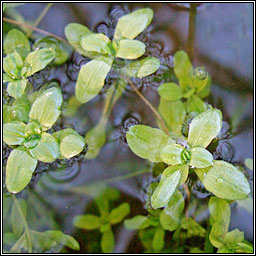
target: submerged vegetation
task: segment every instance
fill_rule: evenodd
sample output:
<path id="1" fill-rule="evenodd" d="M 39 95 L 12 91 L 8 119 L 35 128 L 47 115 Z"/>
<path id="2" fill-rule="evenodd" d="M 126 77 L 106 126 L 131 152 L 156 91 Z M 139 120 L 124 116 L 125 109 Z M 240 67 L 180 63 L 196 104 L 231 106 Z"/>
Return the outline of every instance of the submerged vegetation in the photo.
<path id="1" fill-rule="evenodd" d="M 221 139 L 224 118 L 221 110 L 205 101 L 211 90 L 211 77 L 204 67 L 194 67 L 187 53 L 181 49 L 174 54 L 173 69 L 168 68 L 167 72 L 173 72 L 170 82 L 158 83 L 157 90 L 160 98 L 158 110 L 146 99 L 136 86 L 136 82 L 156 74 L 162 65 L 160 59 L 147 53 L 147 45 L 138 36 L 150 26 L 153 18 L 153 10 L 149 8 L 142 8 L 122 16 L 117 21 L 112 39 L 103 33 L 95 33 L 82 24 L 74 23 L 68 24 L 65 28 L 66 41 L 50 36 L 34 41 L 29 39 L 25 32 L 15 28 L 10 29 L 4 39 L 3 80 L 5 88 L 3 110 L 3 138 L 8 154 L 4 170 L 4 208 L 3 217 L 5 221 L 3 244 L 5 252 L 18 253 L 62 252 L 77 251 L 82 247 L 74 237 L 61 231 L 59 226 L 49 224 L 53 216 L 47 216 L 42 226 L 30 225 L 29 220 L 37 219 L 37 213 L 33 213 L 26 193 L 33 194 L 29 189 L 37 169 L 47 171 L 53 168 L 53 173 L 65 168 L 72 159 L 80 158 L 86 164 L 91 160 L 97 158 L 106 142 L 106 132 L 108 121 L 116 103 L 123 95 L 128 85 L 140 97 L 156 118 L 157 128 L 139 122 L 128 126 L 124 136 L 130 150 L 139 157 L 148 161 L 148 171 L 152 178 L 146 189 L 146 202 L 144 212 L 138 214 L 116 188 L 95 184 L 83 192 L 92 197 L 92 206 L 88 213 L 77 214 L 72 220 L 73 226 L 84 236 L 89 235 L 88 230 L 97 237 L 92 243 L 98 252 L 110 253 L 114 251 L 116 241 L 114 229 L 117 223 L 127 230 L 138 230 L 137 234 L 144 252 L 152 253 L 253 253 L 253 245 L 245 239 L 244 232 L 237 229 L 230 230 L 231 206 L 235 201 L 247 198 L 252 192 L 243 167 L 215 156 L 214 152 L 218 143 Z M 33 75 L 47 67 L 65 65 L 72 50 L 90 60 L 80 67 L 75 84 L 75 94 L 67 98 L 67 93 L 57 81 L 51 81 L 44 84 L 38 89 L 33 84 Z M 98 124 L 83 134 L 77 129 L 68 125 L 61 129 L 59 124 L 61 117 L 76 116 L 81 106 L 86 109 L 86 103 L 93 100 L 103 89 L 105 91 L 102 114 Z M 201 203 L 197 205 L 197 198 L 191 196 L 189 183 L 194 179 L 205 190 L 206 196 Z M 195 208 L 199 206 L 207 212 L 206 222 L 199 221 L 189 207 L 194 204 Z M 245 158 L 245 166 L 253 170 L 253 160 Z M 14 7 L 13 4 L 4 4 L 4 11 Z M 110 81 L 110 86 L 105 89 L 106 80 Z"/>

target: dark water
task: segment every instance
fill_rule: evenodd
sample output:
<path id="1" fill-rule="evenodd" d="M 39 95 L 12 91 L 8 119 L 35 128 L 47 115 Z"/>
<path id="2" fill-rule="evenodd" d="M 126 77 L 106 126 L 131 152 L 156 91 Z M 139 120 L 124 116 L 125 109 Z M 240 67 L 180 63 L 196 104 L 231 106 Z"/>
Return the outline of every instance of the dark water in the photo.
<path id="1" fill-rule="evenodd" d="M 153 179 L 151 174 L 146 173 L 129 178 L 117 180 L 119 177 L 139 171 L 150 170 L 150 164 L 139 158 L 130 151 L 125 141 L 125 133 L 130 125 L 141 123 L 156 127 L 155 117 L 148 108 L 128 86 L 115 106 L 110 116 L 107 127 L 107 142 L 103 147 L 98 157 L 93 160 L 86 160 L 81 156 L 69 161 L 48 165 L 42 164 L 37 168 L 35 177 L 27 189 L 18 195 L 31 202 L 31 210 L 36 210 L 38 203 L 44 209 L 38 216 L 42 221 L 41 229 L 46 230 L 58 226 L 64 232 L 72 235 L 80 242 L 81 252 L 97 252 L 97 242 L 94 246 L 92 241 L 99 240 L 99 231 L 91 232 L 76 229 L 71 222 L 76 215 L 91 212 L 92 207 L 92 199 L 88 194 L 88 187 L 96 182 L 103 184 L 110 184 L 120 190 L 121 196 L 116 205 L 122 202 L 129 202 L 132 210 L 129 217 L 139 214 L 145 215 L 145 190 Z M 212 94 L 205 100 L 223 112 L 224 123 L 222 133 L 222 138 L 214 154 L 215 159 L 223 159 L 230 162 L 243 165 L 245 158 L 253 158 L 253 5 L 248 3 L 240 4 L 207 3 L 198 5 L 196 14 L 194 56 L 193 65 L 204 66 L 212 77 Z M 64 29 L 67 24 L 74 22 L 86 25 L 93 31 L 105 33 L 110 38 L 113 34 L 117 19 L 123 15 L 141 7 L 151 7 L 154 11 L 154 16 L 152 24 L 139 38 L 147 44 L 147 54 L 159 58 L 162 64 L 160 69 L 154 76 L 137 81 L 136 85 L 144 95 L 154 106 L 158 106 L 159 98 L 157 91 L 158 86 L 169 78 L 168 71 L 173 65 L 173 54 L 180 49 L 187 50 L 189 23 L 189 4 L 153 3 L 148 4 L 130 3 L 115 4 L 107 3 L 55 3 L 45 16 L 38 27 L 65 38 Z M 75 82 L 81 65 L 89 60 L 73 52 L 66 64 L 42 71 L 30 79 L 36 88 L 40 88 L 45 82 L 55 80 L 59 82 L 66 99 L 74 94 Z M 82 106 L 74 117 L 62 117 L 55 128 L 74 127 L 82 136 L 100 120 L 106 90 L 111 84 L 112 80 L 108 77 L 105 86 L 99 96 Z M 237 203 L 232 206 L 232 216 L 230 229 L 238 228 L 245 233 L 245 237 L 252 242 L 253 236 L 253 223 L 252 200 L 245 203 Z M 124 225 L 116 225 L 114 229 L 116 243 L 115 252 L 142 252 L 142 247 L 133 232 L 125 230 Z M 44 3 L 36 3 L 23 5 L 17 8 L 24 16 L 27 21 L 33 21 L 39 16 L 45 5 Z M 192 176 L 189 181 L 193 196 L 205 201 L 209 195 L 200 183 L 195 181 Z M 232 122 L 237 128 L 235 134 L 229 134 L 230 127 Z M 206 219 L 208 213 L 205 211 L 197 217 L 202 221 Z M 252 182 L 252 173 L 248 171 L 247 175 Z M 32 220 L 28 225 L 35 226 Z"/>

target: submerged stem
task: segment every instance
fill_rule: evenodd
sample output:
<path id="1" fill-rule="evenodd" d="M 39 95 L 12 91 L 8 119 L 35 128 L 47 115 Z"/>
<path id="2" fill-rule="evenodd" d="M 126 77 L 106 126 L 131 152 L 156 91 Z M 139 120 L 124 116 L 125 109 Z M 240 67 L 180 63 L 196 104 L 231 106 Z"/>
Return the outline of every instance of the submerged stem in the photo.
<path id="1" fill-rule="evenodd" d="M 67 41 L 64 39 L 56 35 L 41 29 L 35 27 L 21 22 L 19 21 L 13 20 L 5 17 L 4 16 L 3 21 L 19 26 L 22 26 L 33 30 L 38 32 L 52 37 L 69 45 L 68 41 Z"/>
<path id="2" fill-rule="evenodd" d="M 17 208 L 19 212 L 23 222 L 26 236 L 27 236 L 28 248 L 28 252 L 31 253 L 32 253 L 32 242 L 29 228 L 25 217 L 18 201 L 15 195 L 12 196 L 12 197 Z"/>
<path id="3" fill-rule="evenodd" d="M 138 91 L 136 87 L 133 83 L 128 77 L 124 77 L 133 89 L 135 92 L 144 102 L 152 111 L 159 120 L 161 123 L 161 125 L 164 131 L 168 136 L 169 134 L 169 132 L 164 120 L 163 119 L 159 113 L 158 112 L 146 98 Z"/>
<path id="4" fill-rule="evenodd" d="M 186 203 L 187 201 L 185 208 L 185 214 L 187 220 L 189 217 L 188 204 L 189 206 L 190 200 L 190 192 L 186 183 L 184 183 L 183 186 L 184 189 L 186 194 Z"/>
<path id="5" fill-rule="evenodd" d="M 189 25 L 188 42 L 188 54 L 191 60 L 192 61 L 193 61 L 194 55 L 194 50 L 195 32 L 195 24 L 196 18 L 197 4 L 195 3 L 190 3 L 189 18 Z"/>

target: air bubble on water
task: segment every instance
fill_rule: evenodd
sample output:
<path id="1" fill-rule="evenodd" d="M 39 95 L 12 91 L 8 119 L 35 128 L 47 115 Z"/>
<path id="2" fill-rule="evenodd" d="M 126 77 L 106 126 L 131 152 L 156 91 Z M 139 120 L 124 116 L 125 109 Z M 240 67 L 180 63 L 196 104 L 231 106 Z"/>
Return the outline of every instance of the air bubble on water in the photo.
<path id="1" fill-rule="evenodd" d="M 217 180 L 217 183 L 223 183 L 223 179 L 221 178 L 217 178 L 216 182 Z"/>

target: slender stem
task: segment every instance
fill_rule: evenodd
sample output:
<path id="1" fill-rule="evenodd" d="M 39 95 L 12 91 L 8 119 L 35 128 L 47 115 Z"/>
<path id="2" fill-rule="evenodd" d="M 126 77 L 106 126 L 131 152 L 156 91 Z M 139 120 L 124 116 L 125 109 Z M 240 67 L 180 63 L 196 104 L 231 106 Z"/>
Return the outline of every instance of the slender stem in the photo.
<path id="1" fill-rule="evenodd" d="M 191 60 L 192 61 L 193 61 L 194 55 L 194 50 L 195 32 L 195 24 L 196 18 L 197 4 L 195 3 L 190 3 L 189 18 L 189 25 L 188 42 L 188 54 Z"/>
<path id="2" fill-rule="evenodd" d="M 32 253 L 32 243 L 30 233 L 30 231 L 25 217 L 18 201 L 19 200 L 17 200 L 15 195 L 12 196 L 12 197 L 17 208 L 19 212 L 22 219 L 24 225 L 25 231 L 27 237 L 28 247 L 28 252 L 31 253 Z"/>
<path id="3" fill-rule="evenodd" d="M 48 3 L 47 5 L 42 12 L 33 25 L 35 27 L 37 27 L 43 18 L 46 14 L 53 4 L 54 3 Z M 30 37 L 32 33 L 33 30 L 30 30 L 27 34 L 28 37 Z"/>
<path id="4" fill-rule="evenodd" d="M 64 42 L 64 43 L 69 45 L 68 41 L 67 41 L 64 39 L 58 36 L 46 31 L 35 27 L 21 22 L 20 21 L 16 21 L 5 17 L 4 16 L 3 21 L 19 26 L 22 26 L 33 30 L 38 32 L 52 37 L 55 38 L 60 41 Z"/>
<path id="5" fill-rule="evenodd" d="M 169 132 L 164 120 L 163 119 L 159 113 L 158 112 L 146 98 L 138 91 L 136 87 L 133 83 L 128 77 L 124 77 L 136 93 L 144 102 L 152 111 L 159 120 L 161 123 L 161 125 L 164 131 L 168 136 L 169 134 Z"/>
<path id="6" fill-rule="evenodd" d="M 184 189 L 186 194 L 186 199 L 187 203 L 185 209 L 185 214 L 187 220 L 189 217 L 188 204 L 189 206 L 190 200 L 190 192 L 186 183 L 184 183 L 183 186 Z"/>

